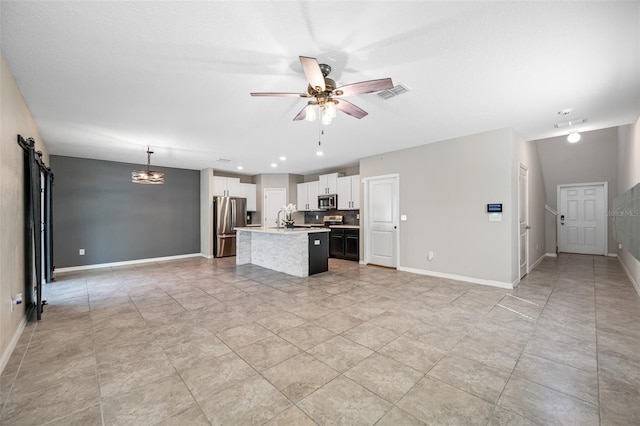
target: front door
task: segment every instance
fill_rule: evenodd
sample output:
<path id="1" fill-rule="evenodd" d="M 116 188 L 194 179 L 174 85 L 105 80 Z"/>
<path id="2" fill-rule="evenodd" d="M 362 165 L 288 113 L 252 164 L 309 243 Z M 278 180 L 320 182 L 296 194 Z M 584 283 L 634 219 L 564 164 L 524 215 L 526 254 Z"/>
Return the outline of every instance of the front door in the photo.
<path id="1" fill-rule="evenodd" d="M 371 178 L 366 180 L 367 202 L 367 208 L 365 262 L 393 268 L 397 267 L 397 246 L 398 204 L 398 176 Z"/>
<path id="2" fill-rule="evenodd" d="M 268 227 L 278 227 L 277 219 L 278 211 L 286 205 L 286 188 L 264 188 L 263 221 L 263 226 Z M 284 213 L 281 213 L 280 220 L 284 219 Z"/>
<path id="3" fill-rule="evenodd" d="M 605 183 L 597 184 L 573 185 L 558 185 L 558 207 L 559 251 L 563 252 L 585 254 L 602 255 L 606 254 L 606 222 L 605 218 L 606 200 L 606 194 Z"/>
<path id="4" fill-rule="evenodd" d="M 519 199 L 519 254 L 520 278 L 524 277 L 528 272 L 528 231 L 530 227 L 528 223 L 528 171 L 526 167 L 520 164 L 519 185 L 519 191 L 518 195 Z"/>

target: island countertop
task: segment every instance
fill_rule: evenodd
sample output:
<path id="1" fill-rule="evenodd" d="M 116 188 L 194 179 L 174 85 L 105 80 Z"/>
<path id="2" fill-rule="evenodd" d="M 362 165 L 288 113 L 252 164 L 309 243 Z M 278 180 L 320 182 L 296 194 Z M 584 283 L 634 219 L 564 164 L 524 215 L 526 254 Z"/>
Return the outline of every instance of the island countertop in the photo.
<path id="1" fill-rule="evenodd" d="M 292 235 L 297 235 L 302 233 L 310 234 L 308 233 L 326 232 L 330 232 L 330 229 L 321 227 L 315 228 L 302 227 L 298 228 L 283 228 L 267 227 L 261 226 L 263 227 L 240 227 L 234 228 L 238 231 L 245 232 L 267 233 L 271 234 Z"/>
<path id="2" fill-rule="evenodd" d="M 271 227 L 237 227 L 236 260 L 236 265 L 252 264 L 299 277 L 305 277 L 328 270 L 329 247 L 329 238 L 330 228 L 308 228 L 304 227 L 287 229 Z"/>

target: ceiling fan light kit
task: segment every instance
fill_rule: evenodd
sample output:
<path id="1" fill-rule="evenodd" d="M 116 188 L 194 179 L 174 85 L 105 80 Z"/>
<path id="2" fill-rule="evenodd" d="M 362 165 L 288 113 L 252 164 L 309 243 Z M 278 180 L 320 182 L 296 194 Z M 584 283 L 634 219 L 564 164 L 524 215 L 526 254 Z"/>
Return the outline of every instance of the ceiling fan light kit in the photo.
<path id="1" fill-rule="evenodd" d="M 323 125 L 328 125 L 336 115 L 336 111 L 339 110 L 353 117 L 360 119 L 369 114 L 355 105 L 342 99 L 336 99 L 336 97 L 377 92 L 394 88 L 391 78 L 387 78 L 358 82 L 339 87 L 334 80 L 328 77 L 332 68 L 326 64 L 319 64 L 315 58 L 299 56 L 304 74 L 309 84 L 305 93 L 252 92 L 251 96 L 291 97 L 314 98 L 294 117 L 294 121 L 304 120 L 309 121 L 315 121 L 319 115 Z"/>

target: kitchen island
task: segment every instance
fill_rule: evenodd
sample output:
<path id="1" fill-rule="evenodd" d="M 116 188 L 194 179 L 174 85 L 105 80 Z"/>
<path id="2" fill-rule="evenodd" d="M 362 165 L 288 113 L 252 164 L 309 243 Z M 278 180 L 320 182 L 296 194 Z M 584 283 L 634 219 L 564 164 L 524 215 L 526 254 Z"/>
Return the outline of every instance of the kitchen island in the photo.
<path id="1" fill-rule="evenodd" d="M 241 227 L 236 229 L 237 233 L 236 252 L 236 265 L 253 264 L 280 272 L 299 277 L 305 277 L 328 270 L 328 259 L 329 255 L 328 238 L 330 230 L 326 228 L 313 228 L 301 227 L 292 229 L 261 227 Z"/>

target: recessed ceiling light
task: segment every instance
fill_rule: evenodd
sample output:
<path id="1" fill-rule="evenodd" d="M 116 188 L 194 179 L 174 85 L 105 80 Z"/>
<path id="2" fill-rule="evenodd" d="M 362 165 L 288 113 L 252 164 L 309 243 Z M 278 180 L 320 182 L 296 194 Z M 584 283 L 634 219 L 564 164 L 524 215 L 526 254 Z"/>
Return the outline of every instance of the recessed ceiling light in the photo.
<path id="1" fill-rule="evenodd" d="M 323 151 L 317 151 L 316 154 L 317 156 L 321 156 L 323 155 Z"/>
<path id="2" fill-rule="evenodd" d="M 237 166 L 238 171 L 239 170 L 243 170 L 243 166 L 239 165 L 241 166 Z"/>
<path id="3" fill-rule="evenodd" d="M 285 156 L 281 156 L 278 158 L 282 161 L 286 161 L 286 157 Z"/>
<path id="4" fill-rule="evenodd" d="M 271 167 L 273 168 L 277 167 L 277 164 L 275 163 L 271 163 Z"/>
<path id="5" fill-rule="evenodd" d="M 570 143 L 576 143 L 581 140 L 581 135 L 577 132 L 572 132 L 574 133 L 570 133 L 567 137 L 567 141 Z"/>

